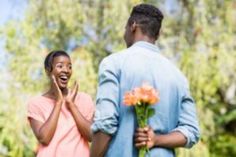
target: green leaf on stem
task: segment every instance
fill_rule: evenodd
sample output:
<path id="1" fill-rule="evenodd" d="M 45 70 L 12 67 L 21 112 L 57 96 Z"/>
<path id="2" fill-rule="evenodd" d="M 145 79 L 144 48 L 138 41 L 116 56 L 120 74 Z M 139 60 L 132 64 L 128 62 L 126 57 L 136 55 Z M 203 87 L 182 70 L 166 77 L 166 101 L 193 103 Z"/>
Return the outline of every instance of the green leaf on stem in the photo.
<path id="1" fill-rule="evenodd" d="M 155 114 L 155 110 L 152 108 L 148 108 L 148 115 L 147 113 L 148 118 L 154 115 Z"/>

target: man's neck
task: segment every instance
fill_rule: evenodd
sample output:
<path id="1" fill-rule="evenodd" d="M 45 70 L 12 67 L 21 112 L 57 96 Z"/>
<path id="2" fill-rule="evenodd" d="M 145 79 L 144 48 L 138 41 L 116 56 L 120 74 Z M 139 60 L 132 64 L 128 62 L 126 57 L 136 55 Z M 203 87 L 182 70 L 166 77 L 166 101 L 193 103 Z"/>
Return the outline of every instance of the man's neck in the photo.
<path id="1" fill-rule="evenodd" d="M 139 41 L 143 41 L 148 42 L 152 44 L 155 44 L 156 39 L 148 37 L 147 35 L 139 34 L 137 34 L 134 39 L 134 43 L 138 42 Z"/>
<path id="2" fill-rule="evenodd" d="M 134 43 L 141 41 L 147 42 L 153 44 L 155 44 L 155 41 L 153 40 L 144 40 L 140 39 L 142 40 L 135 40 Z"/>

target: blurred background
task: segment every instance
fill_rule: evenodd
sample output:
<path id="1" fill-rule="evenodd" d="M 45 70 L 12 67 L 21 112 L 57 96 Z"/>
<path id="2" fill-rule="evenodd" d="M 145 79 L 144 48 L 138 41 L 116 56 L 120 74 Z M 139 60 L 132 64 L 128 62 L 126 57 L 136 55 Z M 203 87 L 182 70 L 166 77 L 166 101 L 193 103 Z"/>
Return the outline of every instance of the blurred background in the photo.
<path id="1" fill-rule="evenodd" d="M 49 51 L 56 49 L 66 50 L 71 56 L 73 61 L 73 80 L 79 80 L 80 90 L 90 93 L 95 100 L 97 81 L 97 72 L 99 63 L 105 56 L 123 49 L 125 45 L 123 38 L 124 28 L 132 7 L 142 2 L 150 3 L 160 8 L 165 16 L 160 37 L 157 44 L 164 55 L 174 62 L 185 74 L 189 80 L 192 94 L 196 101 L 202 136 L 198 144 L 189 150 L 183 149 L 177 149 L 177 157 L 236 157 L 236 151 L 236 0 L 116 0 L 2 0 L 0 6 L 0 157 L 33 157 L 36 149 L 36 140 L 27 122 L 26 113 L 27 102 L 30 97 L 40 94 L 47 90 L 46 86 L 48 82 L 43 67 L 44 58 Z"/>

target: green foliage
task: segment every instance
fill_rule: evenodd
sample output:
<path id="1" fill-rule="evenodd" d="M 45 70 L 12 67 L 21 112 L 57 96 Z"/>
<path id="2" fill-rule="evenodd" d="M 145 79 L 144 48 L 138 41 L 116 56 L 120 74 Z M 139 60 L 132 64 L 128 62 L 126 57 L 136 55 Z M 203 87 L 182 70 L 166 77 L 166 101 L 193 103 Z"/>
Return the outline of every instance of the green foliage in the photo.
<path id="1" fill-rule="evenodd" d="M 161 39 L 161 43 L 166 47 L 170 45 L 172 49 L 167 49 L 167 54 L 171 58 L 178 59 L 177 61 L 182 70 L 186 75 L 189 81 L 191 90 L 197 104 L 202 136 L 201 142 L 195 148 L 202 152 L 202 151 L 207 149 L 202 149 L 202 145 L 205 145 L 210 153 L 210 156 L 235 156 L 235 142 L 233 134 L 235 134 L 236 126 L 236 115 L 235 117 L 236 105 L 235 101 L 236 90 L 235 86 L 236 78 L 235 71 L 236 59 L 236 45 L 234 41 L 236 32 L 235 25 L 235 7 L 236 1 L 225 1 L 197 0 L 187 1 L 183 0 L 179 2 L 182 8 L 180 14 L 184 16 L 177 17 L 177 20 L 171 20 L 166 22 L 164 28 L 168 29 L 168 27 L 175 29 L 173 31 L 169 30 L 165 31 L 163 39 Z M 198 156 L 194 149 L 190 151 L 180 151 L 180 156 L 185 156 L 186 152 L 194 152 L 189 156 Z M 215 136 L 220 136 L 219 138 L 215 138 Z M 173 28 L 173 25 L 177 26 Z"/>
<path id="2" fill-rule="evenodd" d="M 218 134 L 215 139 L 214 137 L 210 142 L 211 145 L 213 145 L 213 147 L 210 147 L 210 151 L 213 152 L 212 155 L 214 157 L 218 157 L 220 153 L 221 156 L 234 156 L 236 153 L 235 144 L 236 146 L 236 139 L 234 135 L 226 134 Z"/>
<path id="3" fill-rule="evenodd" d="M 27 100 L 34 95 L 39 94 L 46 90 L 47 84 L 47 76 L 44 74 L 43 63 L 44 58 L 48 52 L 54 49 L 64 49 L 70 53 L 73 61 L 73 73 L 72 82 L 79 79 L 80 90 L 95 96 L 96 90 L 97 73 L 98 65 L 102 58 L 125 47 L 123 40 L 124 29 L 131 7 L 143 1 L 139 0 L 92 0 L 86 1 L 68 0 L 64 1 L 58 0 L 52 0 L 42 1 L 30 0 L 25 14 L 25 18 L 21 21 L 11 21 L 0 31 L 6 41 L 5 47 L 9 57 L 7 69 L 7 73 L 0 76 L 0 80 L 6 80 L 1 84 L 3 88 L 0 94 L 0 156 L 15 157 L 32 157 L 36 146 L 36 141 L 27 121 L 26 114 Z M 235 41 L 236 37 L 236 0 L 190 0 L 192 1 L 182 0 L 178 1 L 179 8 L 176 13 L 169 15 L 162 6 L 165 1 L 146 0 L 145 2 L 151 3 L 160 6 L 165 13 L 165 17 L 160 38 L 158 43 L 165 55 L 175 62 L 187 76 L 193 96 L 196 101 L 202 137 L 199 143 L 190 150 L 182 149 L 176 150 L 179 157 L 197 157 L 201 156 L 208 157 L 236 156 L 236 141 L 235 137 L 236 131 L 236 58 L 236 45 Z"/>
<path id="4" fill-rule="evenodd" d="M 155 114 L 155 110 L 152 108 L 148 108 L 147 111 L 147 117 L 151 117 Z"/>

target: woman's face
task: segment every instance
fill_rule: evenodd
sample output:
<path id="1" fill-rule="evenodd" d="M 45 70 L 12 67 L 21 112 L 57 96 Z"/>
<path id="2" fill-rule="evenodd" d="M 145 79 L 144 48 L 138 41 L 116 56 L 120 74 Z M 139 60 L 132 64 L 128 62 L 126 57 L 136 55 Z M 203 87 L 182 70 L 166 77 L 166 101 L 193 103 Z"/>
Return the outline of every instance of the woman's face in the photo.
<path id="1" fill-rule="evenodd" d="M 72 74 L 72 66 L 70 58 L 69 58 L 66 56 L 58 56 L 53 59 L 52 70 L 50 74 L 55 76 L 56 81 L 60 89 L 62 89 L 66 88 L 70 78 Z"/>

